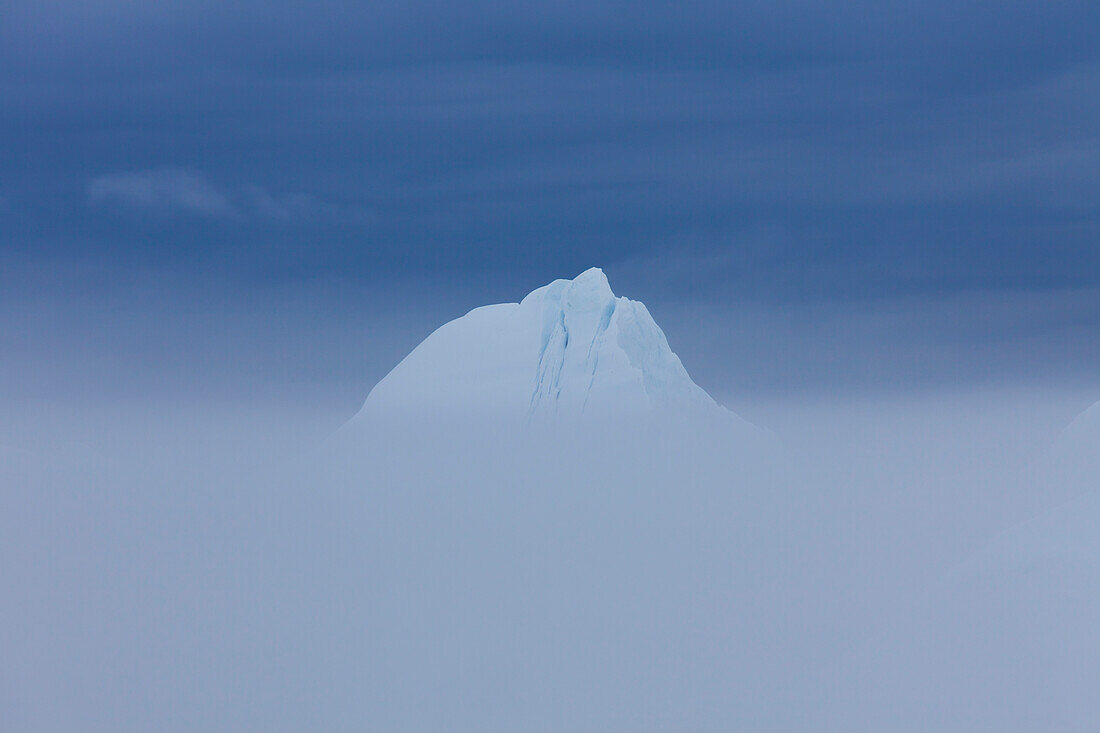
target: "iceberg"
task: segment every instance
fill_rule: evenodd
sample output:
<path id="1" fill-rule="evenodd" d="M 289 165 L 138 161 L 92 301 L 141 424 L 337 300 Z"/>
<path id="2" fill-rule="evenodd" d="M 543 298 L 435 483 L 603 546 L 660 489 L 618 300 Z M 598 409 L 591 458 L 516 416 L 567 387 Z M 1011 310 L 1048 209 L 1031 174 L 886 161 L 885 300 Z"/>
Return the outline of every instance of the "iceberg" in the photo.
<path id="1" fill-rule="evenodd" d="M 614 294 L 602 269 L 590 268 L 571 280 L 561 278 L 531 292 L 519 302 L 480 307 L 438 328 L 372 389 L 350 426 L 413 419 L 487 419 L 498 424 L 558 423 L 578 418 L 700 417 L 744 423 L 731 412 L 717 403 L 693 381 L 644 304 Z"/>

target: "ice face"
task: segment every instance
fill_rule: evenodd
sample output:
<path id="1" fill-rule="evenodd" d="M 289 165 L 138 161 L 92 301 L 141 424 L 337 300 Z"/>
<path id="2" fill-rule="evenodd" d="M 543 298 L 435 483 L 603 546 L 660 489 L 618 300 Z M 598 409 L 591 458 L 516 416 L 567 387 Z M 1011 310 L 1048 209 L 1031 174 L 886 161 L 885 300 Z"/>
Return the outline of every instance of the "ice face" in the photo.
<path id="1" fill-rule="evenodd" d="M 565 301 L 567 310 L 574 313 L 589 312 L 603 309 L 614 296 L 607 279 L 602 270 L 598 268 L 590 268 L 576 277 L 567 288 Z"/>
<path id="2" fill-rule="evenodd" d="M 665 412 L 727 413 L 693 382 L 643 303 L 616 296 L 601 268 L 590 268 L 571 280 L 559 279 L 531 292 L 520 302 L 478 308 L 436 330 L 373 389 L 357 419 L 398 415 L 460 415 L 526 422 L 580 416 L 603 416 Z"/>

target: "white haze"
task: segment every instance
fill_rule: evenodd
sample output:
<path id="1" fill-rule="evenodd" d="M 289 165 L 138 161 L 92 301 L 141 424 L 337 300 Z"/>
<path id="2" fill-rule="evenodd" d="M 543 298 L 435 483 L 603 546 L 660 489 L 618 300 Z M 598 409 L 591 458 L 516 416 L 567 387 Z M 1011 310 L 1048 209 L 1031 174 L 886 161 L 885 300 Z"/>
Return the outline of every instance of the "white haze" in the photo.
<path id="1" fill-rule="evenodd" d="M 588 730 L 1090 730 L 1098 721 L 1100 577 L 1096 542 L 1096 441 L 1080 434 L 1050 450 L 1060 431 L 1089 400 L 1083 393 L 1008 390 L 755 405 L 752 414 L 773 436 L 751 440 L 639 424 L 504 435 L 488 426 L 397 426 L 385 433 L 326 443 L 316 413 L 136 401 L 130 408 L 74 406 L 52 420 L 48 441 L 9 435 L 0 455 L 0 649 L 0 729 L 13 731 Z M 295 425 L 317 426 L 309 439 Z"/>

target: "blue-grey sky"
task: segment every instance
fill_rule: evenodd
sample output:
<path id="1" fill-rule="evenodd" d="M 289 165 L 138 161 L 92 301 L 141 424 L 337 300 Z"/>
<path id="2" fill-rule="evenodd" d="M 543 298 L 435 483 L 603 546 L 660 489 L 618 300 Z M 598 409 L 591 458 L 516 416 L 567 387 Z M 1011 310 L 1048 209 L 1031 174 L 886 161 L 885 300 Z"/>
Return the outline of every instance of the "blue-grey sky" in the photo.
<path id="1" fill-rule="evenodd" d="M 432 327 L 480 303 L 514 299 L 548 280 L 603 265 L 617 291 L 648 302 L 693 374 L 723 400 L 754 391 L 1031 379 L 1096 383 L 1100 369 L 1100 5 L 1088 1 L 691 3 L 195 2 L 11 0 L 0 9 L 0 302 L 7 396 L 119 389 L 240 389 L 242 384 L 327 381 L 347 385 L 340 399 L 353 402 Z"/>

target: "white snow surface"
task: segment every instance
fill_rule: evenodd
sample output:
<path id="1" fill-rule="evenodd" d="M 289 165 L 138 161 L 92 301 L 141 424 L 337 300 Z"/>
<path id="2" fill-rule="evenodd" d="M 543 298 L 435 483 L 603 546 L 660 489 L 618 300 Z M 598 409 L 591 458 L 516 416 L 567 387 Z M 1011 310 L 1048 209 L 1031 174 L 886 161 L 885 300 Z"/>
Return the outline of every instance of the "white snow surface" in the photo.
<path id="1" fill-rule="evenodd" d="M 395 417 L 438 416 L 503 419 L 523 423 L 553 421 L 564 418 L 650 414 L 708 415 L 740 421 L 694 383 L 643 303 L 615 296 L 601 269 L 592 267 L 571 280 L 559 279 L 528 294 L 521 302 L 479 307 L 437 329 L 375 386 L 353 424 Z"/>

